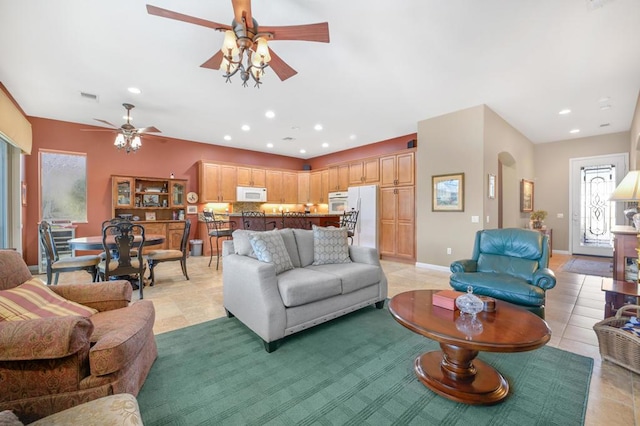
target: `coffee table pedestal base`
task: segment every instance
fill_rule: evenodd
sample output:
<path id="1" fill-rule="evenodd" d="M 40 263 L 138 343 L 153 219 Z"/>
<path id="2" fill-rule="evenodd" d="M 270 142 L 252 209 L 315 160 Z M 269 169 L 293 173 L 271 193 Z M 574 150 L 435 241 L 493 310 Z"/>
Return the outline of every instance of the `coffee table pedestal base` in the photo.
<path id="1" fill-rule="evenodd" d="M 508 395 L 509 385 L 506 379 L 496 370 L 488 364 L 475 358 L 477 351 L 466 350 L 458 347 L 441 344 L 443 351 L 435 351 L 426 353 L 416 358 L 415 363 L 415 371 L 420 381 L 431 390 L 444 397 L 454 401 L 468 404 L 487 405 L 499 403 Z"/>

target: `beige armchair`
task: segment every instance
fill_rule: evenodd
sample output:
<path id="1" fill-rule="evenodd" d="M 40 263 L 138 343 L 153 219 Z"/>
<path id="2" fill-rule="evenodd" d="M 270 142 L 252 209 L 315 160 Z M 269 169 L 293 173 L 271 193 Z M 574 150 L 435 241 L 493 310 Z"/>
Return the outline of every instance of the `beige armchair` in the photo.
<path id="1" fill-rule="evenodd" d="M 157 349 L 153 329 L 155 314 L 152 302 L 142 300 L 130 305 L 132 290 L 128 281 L 112 281 L 101 283 L 59 285 L 47 287 L 59 296 L 99 311 L 89 317 L 63 316 L 14 321 L 0 321 L 0 411 L 11 410 L 24 422 L 30 422 L 85 402 L 116 393 L 129 393 L 137 395 L 157 355 Z M 14 288 L 33 278 L 18 251 L 0 250 L 0 292 Z"/>

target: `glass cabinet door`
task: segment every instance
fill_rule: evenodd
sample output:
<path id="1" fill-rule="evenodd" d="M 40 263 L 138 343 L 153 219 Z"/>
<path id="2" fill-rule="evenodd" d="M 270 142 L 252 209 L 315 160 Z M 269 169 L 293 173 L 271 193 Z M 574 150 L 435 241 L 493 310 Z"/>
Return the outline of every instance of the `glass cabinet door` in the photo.
<path id="1" fill-rule="evenodd" d="M 185 207 L 185 200 L 186 196 L 185 191 L 185 184 L 182 182 L 177 182 L 175 181 L 171 183 L 171 199 L 172 207 Z"/>
<path id="2" fill-rule="evenodd" d="M 114 196 L 114 203 L 116 207 L 133 207 L 133 178 L 119 177 L 115 177 L 113 182 Z"/>

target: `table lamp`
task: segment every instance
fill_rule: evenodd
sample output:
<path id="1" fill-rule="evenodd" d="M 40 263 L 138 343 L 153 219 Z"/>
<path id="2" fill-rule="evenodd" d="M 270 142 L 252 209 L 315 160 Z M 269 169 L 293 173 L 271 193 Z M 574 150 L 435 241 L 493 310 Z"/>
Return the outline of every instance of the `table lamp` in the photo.
<path id="1" fill-rule="evenodd" d="M 624 178 L 611 194 L 609 198 L 610 201 L 621 201 L 637 203 L 640 199 L 640 171 L 630 171 Z M 640 214 L 638 214 L 636 208 L 636 212 L 632 216 L 633 223 L 636 230 L 640 230 Z M 625 214 L 630 214 L 634 211 L 632 210 L 628 213 L 625 210 Z"/>

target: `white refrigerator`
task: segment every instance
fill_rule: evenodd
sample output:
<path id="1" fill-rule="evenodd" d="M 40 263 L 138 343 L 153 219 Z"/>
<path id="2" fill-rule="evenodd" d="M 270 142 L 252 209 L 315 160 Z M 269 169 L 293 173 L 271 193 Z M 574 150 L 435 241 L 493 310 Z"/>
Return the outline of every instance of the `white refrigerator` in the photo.
<path id="1" fill-rule="evenodd" d="M 365 186 L 348 187 L 348 193 L 347 210 L 355 209 L 359 211 L 353 243 L 355 245 L 378 249 L 378 185 L 367 185 Z"/>

